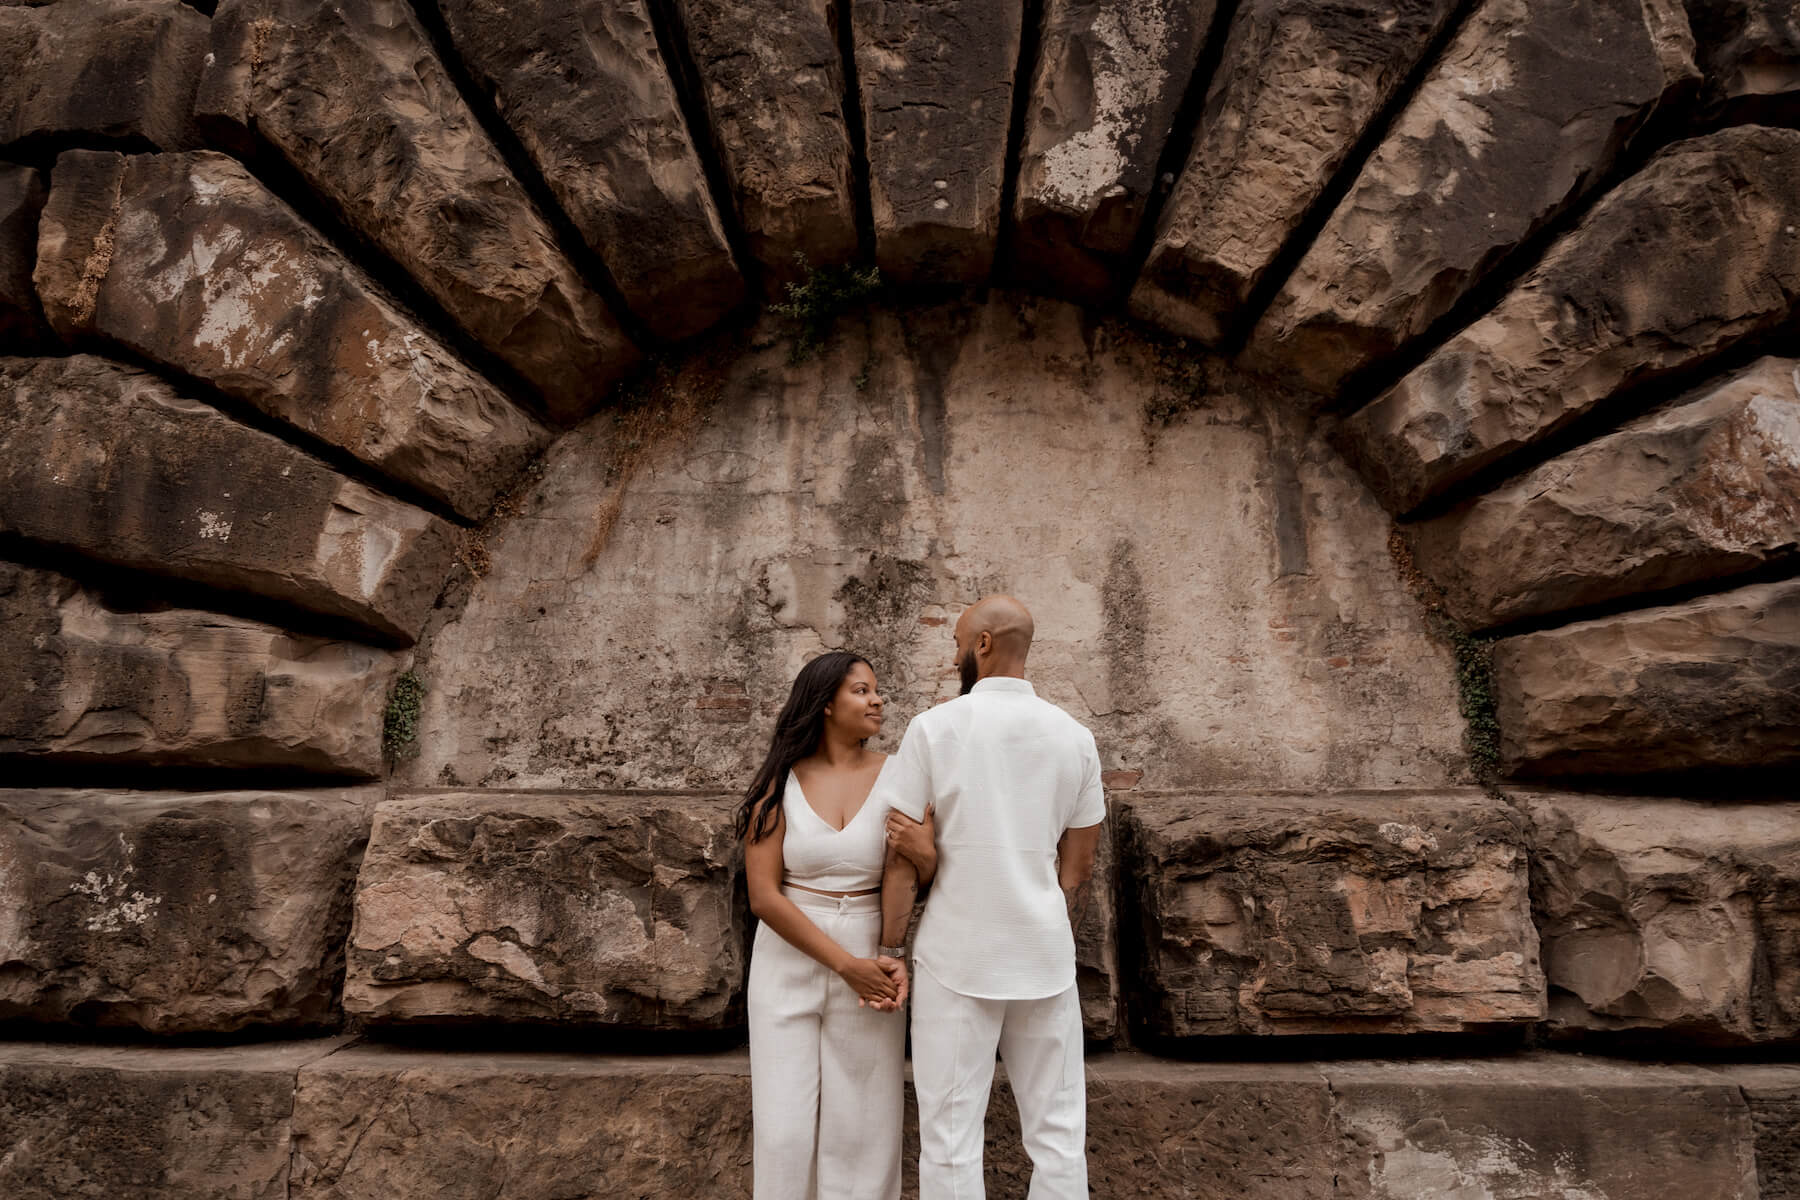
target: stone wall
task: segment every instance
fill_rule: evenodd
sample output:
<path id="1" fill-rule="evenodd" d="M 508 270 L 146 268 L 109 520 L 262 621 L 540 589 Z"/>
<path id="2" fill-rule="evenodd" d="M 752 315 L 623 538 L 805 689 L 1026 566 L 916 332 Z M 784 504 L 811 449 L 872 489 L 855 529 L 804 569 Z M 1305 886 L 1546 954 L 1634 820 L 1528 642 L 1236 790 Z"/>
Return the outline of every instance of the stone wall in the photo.
<path id="1" fill-rule="evenodd" d="M 742 990 L 751 932 L 728 815 L 799 664 L 826 647 L 867 653 L 889 698 L 891 750 L 907 717 L 954 692 L 949 627 L 964 604 L 996 588 L 1020 593 L 1038 615 L 1035 683 L 1097 733 L 1110 797 L 1100 894 L 1078 936 L 1097 1194 L 1401 1197 L 1800 1196 L 1800 787 L 1800 428 L 1800 31 L 1782 0 L 1261 0 L 915 4 L 678 0 L 340 0 L 32 0 L 0 15 L 0 642 L 14 668 L 0 717 L 0 1194 L 30 1196 L 740 1195 L 749 1185 Z M 1008 1102 L 991 1112 L 988 1176 L 997 1194 L 1026 1187 Z"/>

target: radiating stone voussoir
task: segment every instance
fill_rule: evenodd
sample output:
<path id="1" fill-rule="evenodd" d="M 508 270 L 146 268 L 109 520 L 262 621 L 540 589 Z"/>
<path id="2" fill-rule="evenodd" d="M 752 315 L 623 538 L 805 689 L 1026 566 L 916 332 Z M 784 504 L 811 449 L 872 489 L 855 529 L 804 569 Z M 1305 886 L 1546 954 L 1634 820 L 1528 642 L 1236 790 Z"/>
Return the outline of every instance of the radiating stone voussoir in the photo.
<path id="1" fill-rule="evenodd" d="M 0 382 L 12 399 L 0 417 L 0 531 L 107 563 L 252 594 L 357 623 L 390 640 L 412 641 L 455 559 L 455 534 L 446 521 L 345 478 L 284 441 L 236 422 L 211 406 L 180 396 L 168 384 L 140 370 L 88 355 L 49 359 L 0 358 Z"/>
<path id="2" fill-rule="evenodd" d="M 247 791 L 198 793 L 41 790 L 0 791 L 0 909 L 9 915 L 0 929 L 0 1019 L 135 1028 L 158 1034 L 233 1031 L 249 1027 L 334 1025 L 353 882 L 378 788 L 335 788 L 292 792 Z"/>
<path id="3" fill-rule="evenodd" d="M 656 794 L 519 794 L 444 793 L 400 797 L 381 805 L 358 885 L 345 995 L 347 1010 L 376 1022 L 506 1021 L 674 1030 L 714 1030 L 741 1025 L 747 918 L 739 893 L 740 866 L 730 798 Z"/>
<path id="4" fill-rule="evenodd" d="M 1545 1001 L 1536 934 L 1530 920 L 1524 823 L 1508 806 L 1475 793 L 1367 794 L 1315 796 L 1179 795 L 1134 798 L 1123 818 L 1123 868 L 1135 894 L 1141 949 L 1133 1015 L 1150 1034 L 1163 1037 L 1248 1034 L 1401 1033 L 1494 1029 L 1542 1019 Z"/>
<path id="5" fill-rule="evenodd" d="M 49 321 L 64 338 L 104 338 L 169 368 L 191 375 L 353 456 L 472 519 L 484 515 L 496 494 L 550 438 L 547 431 L 386 298 L 368 278 L 235 160 L 216 153 L 133 155 L 70 150 L 58 158 L 40 228 L 36 284 Z"/>

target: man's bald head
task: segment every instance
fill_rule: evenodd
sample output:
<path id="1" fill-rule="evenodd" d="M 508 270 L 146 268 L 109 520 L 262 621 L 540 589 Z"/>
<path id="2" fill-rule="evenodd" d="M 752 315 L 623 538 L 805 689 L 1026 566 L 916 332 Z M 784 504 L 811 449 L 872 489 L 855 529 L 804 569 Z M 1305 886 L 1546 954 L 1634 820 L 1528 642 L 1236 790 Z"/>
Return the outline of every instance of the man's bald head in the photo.
<path id="1" fill-rule="evenodd" d="M 980 679 L 995 675 L 1022 676 L 1034 633 L 1034 621 L 1022 602 L 1009 595 L 993 595 L 981 599 L 961 613 L 954 630 L 958 666 L 965 693 Z"/>

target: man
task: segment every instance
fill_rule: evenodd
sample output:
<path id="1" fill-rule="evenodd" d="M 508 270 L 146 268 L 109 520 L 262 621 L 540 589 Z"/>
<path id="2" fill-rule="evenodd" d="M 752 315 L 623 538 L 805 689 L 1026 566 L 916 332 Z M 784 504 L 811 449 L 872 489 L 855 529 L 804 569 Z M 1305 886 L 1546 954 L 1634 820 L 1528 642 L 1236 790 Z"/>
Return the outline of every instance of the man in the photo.
<path id="1" fill-rule="evenodd" d="M 1024 1146 L 1034 1165 L 1029 1200 L 1087 1198 L 1086 1123 L 1083 1035 L 1076 991 L 1074 929 L 1085 908 L 1105 805 L 1092 733 L 1063 711 L 1038 697 L 1023 675 L 1034 630 L 1030 612 L 1010 596 L 991 596 L 964 611 L 953 630 L 963 695 L 914 718 L 898 751 L 890 797 L 893 809 L 917 821 L 934 805 L 939 867 L 915 941 L 912 1034 L 914 1075 L 921 1129 L 920 1200 L 983 1197 L 983 1127 L 998 1050 L 1018 1102 Z M 883 955 L 900 957 L 915 890 L 909 863 L 890 850 L 884 889 Z"/>

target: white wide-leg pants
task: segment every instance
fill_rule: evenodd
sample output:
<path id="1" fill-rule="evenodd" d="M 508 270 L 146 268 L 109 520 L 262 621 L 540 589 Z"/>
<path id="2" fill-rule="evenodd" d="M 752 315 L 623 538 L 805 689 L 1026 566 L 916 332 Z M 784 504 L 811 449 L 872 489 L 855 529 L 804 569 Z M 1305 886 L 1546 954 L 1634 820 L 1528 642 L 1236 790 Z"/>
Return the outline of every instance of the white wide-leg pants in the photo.
<path id="1" fill-rule="evenodd" d="M 900 1191 L 905 1015 L 859 1007 L 856 994 L 835 974 L 794 947 L 765 924 L 758 927 L 753 946 L 747 997 L 751 1067 L 755 1200 L 896 1200 Z M 880 895 L 831 899 L 791 888 L 783 890 L 821 930 L 852 954 L 872 958 L 880 942 Z"/>
<path id="2" fill-rule="evenodd" d="M 920 1200 L 981 1200 L 984 1196 L 982 1162 L 984 1123 L 998 1054 L 1006 1067 L 1019 1110 L 1023 1144 L 1034 1166 L 1027 1200 L 1084 1200 L 1088 1198 L 1083 1030 L 1075 987 L 1043 1000 L 995 1000 L 965 996 L 947 989 L 924 968 L 914 969 L 912 1007 L 913 1073 L 920 1118 Z"/>

